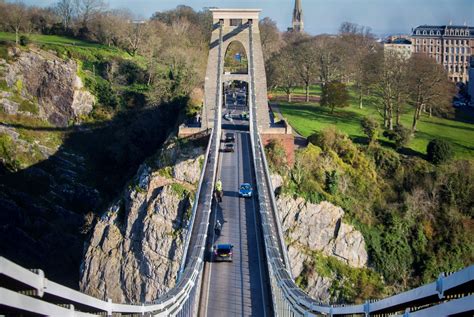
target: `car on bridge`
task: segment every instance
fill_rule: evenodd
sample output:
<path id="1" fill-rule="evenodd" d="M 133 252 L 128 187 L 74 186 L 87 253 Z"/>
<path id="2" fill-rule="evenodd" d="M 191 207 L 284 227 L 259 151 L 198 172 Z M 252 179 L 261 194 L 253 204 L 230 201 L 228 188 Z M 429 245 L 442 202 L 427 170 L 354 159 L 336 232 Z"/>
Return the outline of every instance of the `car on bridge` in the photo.
<path id="1" fill-rule="evenodd" d="M 235 134 L 233 133 L 226 133 L 225 136 L 225 142 L 235 142 Z"/>
<path id="2" fill-rule="evenodd" d="M 213 247 L 213 251 L 214 261 L 219 262 L 232 262 L 233 260 L 233 245 L 229 244 L 218 244 Z"/>
<path id="3" fill-rule="evenodd" d="M 234 144 L 232 143 L 226 143 L 222 151 L 225 152 L 234 152 L 235 150 Z"/>
<path id="4" fill-rule="evenodd" d="M 248 183 L 243 183 L 242 185 L 241 183 L 239 190 L 239 194 L 241 197 L 248 198 L 252 197 L 252 190 L 253 192 L 251 185 Z"/>

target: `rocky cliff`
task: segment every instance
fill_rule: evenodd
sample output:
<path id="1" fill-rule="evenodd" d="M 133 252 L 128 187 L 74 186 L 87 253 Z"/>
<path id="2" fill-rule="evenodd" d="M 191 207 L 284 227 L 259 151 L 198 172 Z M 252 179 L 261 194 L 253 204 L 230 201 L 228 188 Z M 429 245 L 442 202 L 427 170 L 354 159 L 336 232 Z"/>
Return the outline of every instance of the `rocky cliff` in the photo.
<path id="1" fill-rule="evenodd" d="M 72 54 L 57 54 L 33 46 L 19 47 L 1 42 L 0 48 L 0 254 L 25 267 L 42 269 L 50 279 L 73 288 L 79 289 L 79 269 L 84 251 L 84 242 L 89 233 L 91 222 L 102 211 L 111 204 L 147 157 L 152 156 L 163 144 L 179 123 L 182 104 L 162 104 L 158 106 L 130 100 L 129 109 L 119 109 L 103 100 L 103 93 L 93 90 L 97 95 L 97 101 L 83 86 L 82 76 L 89 82 L 99 81 L 108 87 L 108 92 L 115 96 L 123 96 L 125 88 L 112 83 L 79 65 L 89 63 L 97 67 L 99 63 L 113 59 L 106 50 L 87 49 L 87 54 L 80 54 L 83 48 L 48 45 L 60 52 L 68 51 Z"/>
<path id="2" fill-rule="evenodd" d="M 9 114 L 15 114 L 19 112 L 37 115 L 55 126 L 64 127 L 73 121 L 78 121 L 81 116 L 89 114 L 92 110 L 95 99 L 91 93 L 85 90 L 81 79 L 78 75 L 78 69 L 77 62 L 72 59 L 64 60 L 49 52 L 37 49 L 31 49 L 27 51 L 22 51 L 14 48 L 9 51 L 12 56 L 12 62 L 8 63 L 4 60 L 0 61 L 3 66 L 4 79 L 10 91 L 5 91 L 1 94 L 0 104 L 5 112 Z M 20 109 L 23 102 L 29 102 L 36 106 L 30 109 Z"/>
<path id="3" fill-rule="evenodd" d="M 157 157 L 141 167 L 134 183 L 125 190 L 121 198 L 106 211 L 97 222 L 87 245 L 81 269 L 81 290 L 91 295 L 101 298 L 110 298 L 115 302 L 141 302 L 153 300 L 174 286 L 183 254 L 183 242 L 187 233 L 186 229 L 191 212 L 194 195 L 199 178 L 203 157 L 203 147 L 185 146 L 174 143 L 167 146 Z"/>
<path id="4" fill-rule="evenodd" d="M 293 276 L 298 280 L 298 276 L 305 280 L 306 291 L 313 297 L 325 302 L 330 300 L 330 289 L 336 276 L 332 274 L 321 275 L 315 268 L 315 255 L 333 257 L 353 268 L 363 268 L 367 266 L 368 260 L 364 237 L 353 226 L 343 222 L 344 210 L 328 202 L 317 204 L 310 203 L 301 198 L 295 198 L 280 194 L 277 199 L 277 203 L 288 248 L 288 253 Z M 273 175 L 272 180 L 275 188 L 279 187 L 284 181 L 277 175 Z"/>

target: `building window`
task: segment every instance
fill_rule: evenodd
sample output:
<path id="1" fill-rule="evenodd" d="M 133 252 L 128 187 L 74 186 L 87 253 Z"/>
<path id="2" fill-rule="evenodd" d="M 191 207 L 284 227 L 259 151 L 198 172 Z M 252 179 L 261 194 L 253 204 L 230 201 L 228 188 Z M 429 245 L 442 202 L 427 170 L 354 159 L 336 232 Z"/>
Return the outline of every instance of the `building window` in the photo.
<path id="1" fill-rule="evenodd" d="M 426 35 L 428 33 L 425 31 L 423 31 L 423 35 Z"/>
<path id="2" fill-rule="evenodd" d="M 230 26 L 238 26 L 242 25 L 242 19 L 230 19 Z"/>
<path id="3" fill-rule="evenodd" d="M 445 57 L 445 62 L 448 62 L 448 58 L 449 58 L 447 54 Z"/>
<path id="4" fill-rule="evenodd" d="M 464 56 L 461 55 L 460 57 L 460 61 L 463 62 L 464 62 Z"/>

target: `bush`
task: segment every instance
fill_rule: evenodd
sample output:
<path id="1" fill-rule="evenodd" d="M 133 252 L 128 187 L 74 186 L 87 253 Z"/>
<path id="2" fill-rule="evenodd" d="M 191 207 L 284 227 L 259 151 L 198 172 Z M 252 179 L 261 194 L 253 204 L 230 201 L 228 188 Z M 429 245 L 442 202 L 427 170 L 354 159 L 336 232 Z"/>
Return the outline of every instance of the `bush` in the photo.
<path id="1" fill-rule="evenodd" d="M 21 35 L 19 39 L 19 42 L 21 46 L 27 46 L 31 42 L 29 38 L 27 36 L 23 35 Z"/>
<path id="2" fill-rule="evenodd" d="M 400 158 L 398 153 L 390 149 L 384 148 L 380 146 L 376 146 L 370 151 L 373 156 L 377 169 L 386 175 L 393 175 L 397 170 L 400 166 L 401 162 L 400 163 Z"/>
<path id="3" fill-rule="evenodd" d="M 364 132 L 367 136 L 369 140 L 369 144 L 372 145 L 376 140 L 378 136 L 378 132 L 379 124 L 374 118 L 368 117 L 364 117 L 361 121 L 361 125 Z"/>
<path id="4" fill-rule="evenodd" d="M 430 141 L 427 147 L 427 156 L 428 160 L 434 164 L 442 164 L 450 159 L 454 156 L 454 152 L 452 148 L 451 144 L 446 141 L 438 139 L 433 139 L 435 140 Z"/>
<path id="5" fill-rule="evenodd" d="M 412 131 L 411 130 L 406 128 L 401 125 L 397 125 L 393 131 L 387 130 L 385 131 L 383 135 L 389 139 L 393 141 L 394 141 L 395 149 L 398 150 L 402 148 L 408 144 L 411 139 L 412 135 Z"/>
<path id="6" fill-rule="evenodd" d="M 274 139 L 269 141 L 267 145 L 265 147 L 269 162 L 271 168 L 277 171 L 281 171 L 283 169 L 287 166 L 286 153 L 284 148 L 280 141 Z"/>

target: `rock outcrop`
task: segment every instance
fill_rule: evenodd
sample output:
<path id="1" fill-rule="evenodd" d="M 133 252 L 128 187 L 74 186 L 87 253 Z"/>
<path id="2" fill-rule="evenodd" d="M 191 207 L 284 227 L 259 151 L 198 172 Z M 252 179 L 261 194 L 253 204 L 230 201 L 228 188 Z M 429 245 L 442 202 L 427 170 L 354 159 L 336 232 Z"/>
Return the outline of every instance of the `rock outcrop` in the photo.
<path id="1" fill-rule="evenodd" d="M 310 295 L 326 302 L 329 298 L 329 289 L 332 283 L 333 278 L 320 276 L 316 272 L 306 273 L 306 266 L 312 265 L 314 251 L 326 256 L 332 256 L 355 268 L 361 268 L 367 265 L 368 257 L 363 236 L 359 231 L 355 230 L 353 226 L 343 223 L 342 219 L 344 214 L 343 209 L 328 202 L 322 202 L 318 204 L 311 204 L 300 198 L 294 198 L 286 196 L 278 196 L 277 203 L 282 223 L 282 228 L 289 244 L 288 251 L 292 273 L 295 278 L 302 274 L 306 274 L 305 278 L 307 285 L 306 289 Z"/>
<path id="2" fill-rule="evenodd" d="M 15 89 L 23 98 L 37 101 L 39 108 L 39 116 L 44 119 L 48 120 L 52 125 L 63 127 L 68 125 L 71 120 L 77 120 L 83 115 L 89 114 L 92 110 L 95 99 L 91 93 L 84 89 L 82 81 L 77 74 L 78 68 L 77 63 L 73 60 L 62 60 L 53 54 L 40 50 L 31 49 L 25 52 L 18 52 L 15 61 L 7 65 L 5 79 L 7 84 L 10 88 Z M 13 113 L 17 110 L 11 102 L 2 101 L 3 106 L 9 113 Z"/>
<path id="3" fill-rule="evenodd" d="M 183 244 L 186 234 L 187 223 L 190 216 L 196 183 L 200 174 L 203 148 L 190 148 L 184 149 L 174 144 L 165 149 L 154 164 L 158 169 L 154 171 L 147 165 L 142 166 L 136 180 L 136 184 L 125 190 L 123 196 L 98 220 L 86 249 L 81 269 L 81 290 L 91 295 L 101 298 L 110 298 L 115 302 L 135 302 L 152 301 L 174 286 L 183 254 Z"/>

